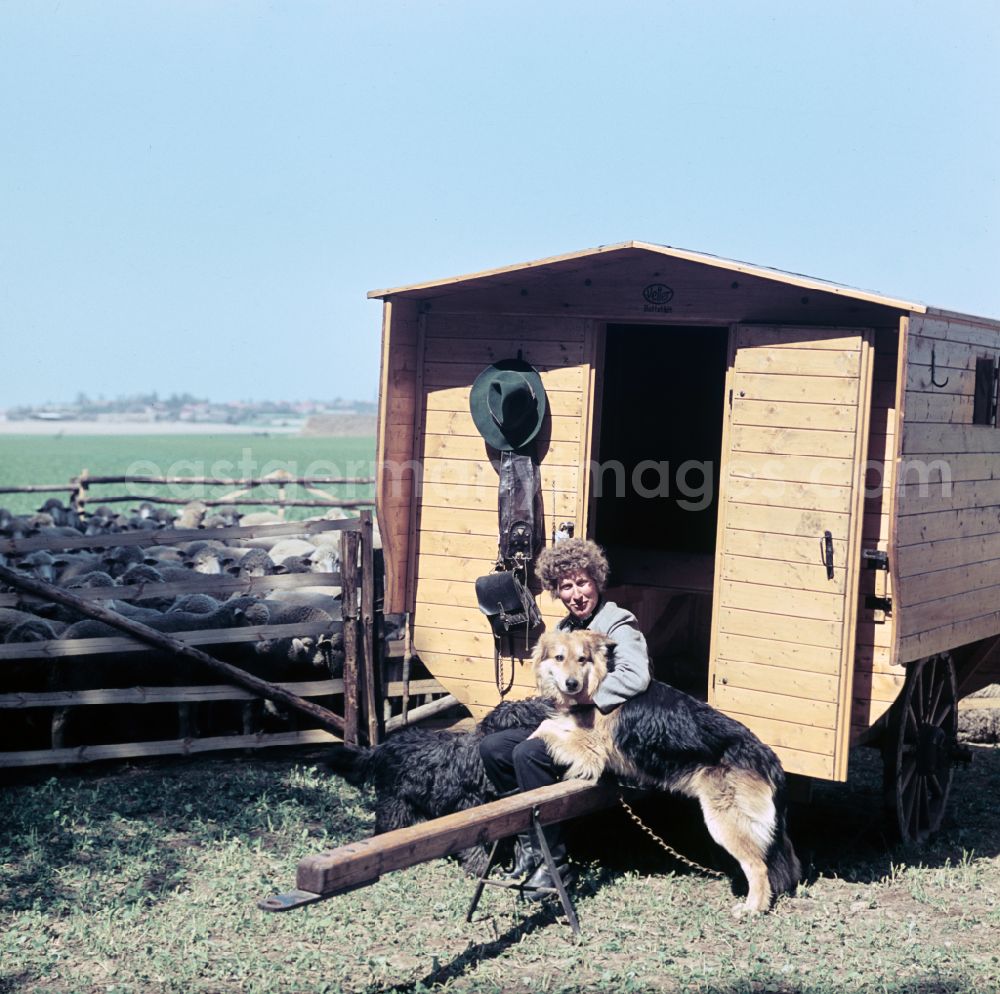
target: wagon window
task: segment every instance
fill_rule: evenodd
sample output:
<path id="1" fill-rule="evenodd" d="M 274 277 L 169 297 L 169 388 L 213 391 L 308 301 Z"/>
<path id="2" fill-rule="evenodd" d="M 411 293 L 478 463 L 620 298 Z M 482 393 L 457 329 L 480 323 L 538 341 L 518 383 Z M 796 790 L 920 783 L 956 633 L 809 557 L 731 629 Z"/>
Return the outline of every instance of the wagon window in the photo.
<path id="1" fill-rule="evenodd" d="M 973 424 L 988 425 L 996 425 L 997 390 L 996 363 L 995 358 L 977 358 L 973 416 Z"/>

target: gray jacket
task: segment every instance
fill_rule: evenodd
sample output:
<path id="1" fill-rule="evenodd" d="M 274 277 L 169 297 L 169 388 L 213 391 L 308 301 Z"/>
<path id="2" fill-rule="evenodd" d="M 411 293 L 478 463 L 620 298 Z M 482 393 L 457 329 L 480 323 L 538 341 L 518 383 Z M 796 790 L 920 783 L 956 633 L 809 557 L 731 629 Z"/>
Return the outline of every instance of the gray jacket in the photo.
<path id="1" fill-rule="evenodd" d="M 585 628 L 605 634 L 614 640 L 614 669 L 607 676 L 594 696 L 594 703 L 601 712 L 606 714 L 630 698 L 646 690 L 650 682 L 650 666 L 646 643 L 634 615 L 611 601 L 602 600 L 595 613 L 586 624 L 581 624 L 572 614 L 558 623 L 557 628 L 564 631 Z"/>

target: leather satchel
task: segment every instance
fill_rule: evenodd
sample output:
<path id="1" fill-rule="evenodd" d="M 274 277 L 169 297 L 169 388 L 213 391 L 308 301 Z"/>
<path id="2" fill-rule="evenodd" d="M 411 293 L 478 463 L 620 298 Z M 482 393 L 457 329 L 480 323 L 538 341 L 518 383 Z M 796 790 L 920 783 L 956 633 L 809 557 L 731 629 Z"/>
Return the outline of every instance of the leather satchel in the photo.
<path id="1" fill-rule="evenodd" d="M 522 628 L 526 634 L 541 623 L 541 617 L 534 599 L 513 570 L 503 570 L 480 577 L 474 582 L 480 610 L 488 617 L 494 636 L 498 639 Z"/>

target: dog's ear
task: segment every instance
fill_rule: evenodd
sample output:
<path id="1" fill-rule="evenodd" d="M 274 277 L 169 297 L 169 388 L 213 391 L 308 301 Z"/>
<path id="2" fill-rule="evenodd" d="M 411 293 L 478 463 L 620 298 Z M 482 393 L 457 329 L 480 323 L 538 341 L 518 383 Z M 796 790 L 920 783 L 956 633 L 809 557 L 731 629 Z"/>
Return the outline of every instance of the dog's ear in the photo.
<path id="1" fill-rule="evenodd" d="M 539 696 L 547 698 L 558 699 L 560 695 L 559 690 L 554 682 L 548 666 L 540 665 L 555 649 L 554 642 L 557 637 L 556 632 L 546 632 L 540 636 L 532 652 L 531 659 L 533 667 L 536 686 Z"/>
<path id="2" fill-rule="evenodd" d="M 615 652 L 617 643 L 609 638 L 605 646 L 606 656 L 606 664 L 608 672 L 613 672 L 615 669 Z"/>
<path id="3" fill-rule="evenodd" d="M 614 640 L 602 633 L 593 631 L 587 631 L 587 637 L 590 644 L 591 652 L 595 658 L 599 656 L 603 657 L 608 672 L 614 671 L 614 649 L 616 644 Z"/>
<path id="4" fill-rule="evenodd" d="M 537 664 L 547 654 L 547 647 L 552 638 L 552 633 L 545 632 L 538 639 L 532 651 L 531 660 L 533 664 Z"/>

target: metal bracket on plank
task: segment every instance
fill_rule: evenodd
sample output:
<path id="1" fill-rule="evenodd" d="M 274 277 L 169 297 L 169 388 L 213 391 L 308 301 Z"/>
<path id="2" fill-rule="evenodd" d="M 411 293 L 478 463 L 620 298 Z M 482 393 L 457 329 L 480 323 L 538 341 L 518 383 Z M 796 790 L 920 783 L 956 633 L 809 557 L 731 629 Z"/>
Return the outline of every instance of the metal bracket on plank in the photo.
<path id="1" fill-rule="evenodd" d="M 322 900 L 324 896 L 313 892 L 297 889 L 288 892 L 274 895 L 257 902 L 259 908 L 266 911 L 278 912 L 290 910 Z"/>
<path id="2" fill-rule="evenodd" d="M 346 886 L 321 894 L 310 891 L 298 889 L 268 897 L 257 902 L 259 908 L 266 911 L 284 911 L 291 910 L 332 897 L 341 895 L 370 885 L 377 882 L 381 878 L 376 876 L 359 883 Z"/>

